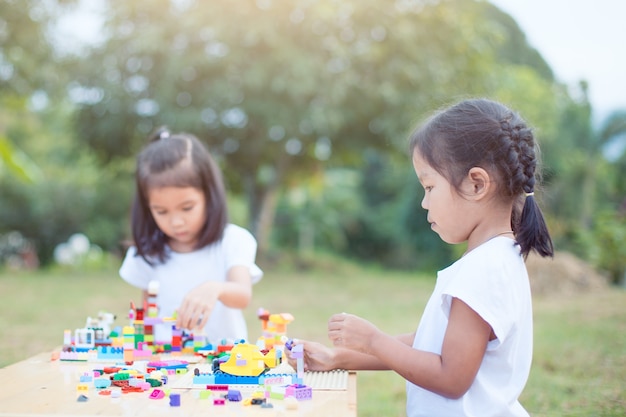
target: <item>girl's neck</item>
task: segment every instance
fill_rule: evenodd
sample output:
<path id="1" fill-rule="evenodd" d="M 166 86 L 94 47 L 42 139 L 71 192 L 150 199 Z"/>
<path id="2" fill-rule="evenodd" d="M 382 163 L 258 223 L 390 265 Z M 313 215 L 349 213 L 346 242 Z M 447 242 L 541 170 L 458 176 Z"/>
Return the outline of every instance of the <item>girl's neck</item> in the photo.
<path id="1" fill-rule="evenodd" d="M 507 230 L 509 231 L 505 231 L 498 233 L 497 233 L 486 240 L 482 243 L 485 243 L 499 236 L 508 235 L 514 236 L 514 232 L 511 230 Z"/>
<path id="2" fill-rule="evenodd" d="M 468 247 L 463 256 L 470 252 L 474 249 L 496 238 L 501 236 L 513 239 L 515 238 L 514 233 L 511 229 L 507 230 L 506 229 L 498 232 L 486 234 L 486 238 L 479 239 L 477 243 L 470 245 L 468 241 Z"/>
<path id="3" fill-rule="evenodd" d="M 192 252 L 196 250 L 196 241 L 195 241 L 191 243 L 183 243 L 175 241 L 171 239 L 168 241 L 168 245 L 173 252 L 180 253 L 187 253 Z"/>

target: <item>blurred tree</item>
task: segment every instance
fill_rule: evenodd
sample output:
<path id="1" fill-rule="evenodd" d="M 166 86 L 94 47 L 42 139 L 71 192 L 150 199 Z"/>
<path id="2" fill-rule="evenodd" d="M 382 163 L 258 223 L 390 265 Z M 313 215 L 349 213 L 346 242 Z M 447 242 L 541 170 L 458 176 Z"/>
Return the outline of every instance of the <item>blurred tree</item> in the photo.
<path id="1" fill-rule="evenodd" d="M 63 88 L 62 73 L 58 69 L 53 46 L 47 39 L 55 20 L 63 10 L 64 5 L 74 3 L 74 1 L 62 0 L 53 0 L 44 2 L 36 0 L 27 0 L 19 1 L 5 0 L 0 3 L 0 91 L 4 94 L 12 94 L 22 97 L 29 97 L 36 91 L 46 92 Z"/>
<path id="2" fill-rule="evenodd" d="M 460 94 L 482 93 L 489 73 L 495 66 L 491 47 L 491 32 L 476 22 L 484 18 L 482 2 L 446 1 L 427 6 L 419 2 L 398 1 L 383 5 L 374 0 L 295 2 L 249 1 L 145 1 L 109 2 L 104 45 L 72 67 L 76 97 L 83 97 L 77 120 L 80 134 L 105 162 L 137 152 L 143 138 L 155 125 L 166 124 L 175 130 L 189 131 L 208 141 L 214 153 L 224 160 L 226 176 L 233 190 L 246 192 L 250 209 L 250 225 L 262 248 L 266 246 L 280 188 L 293 178 L 305 178 L 322 162 L 332 159 L 335 164 L 359 164 L 364 149 L 369 147 L 395 153 L 403 149 L 406 132 L 418 113 Z"/>
<path id="3" fill-rule="evenodd" d="M 32 216 L 55 216 L 55 229 L 45 222 L 31 222 L 33 229 L 63 238 L 76 231 L 86 231 L 91 240 L 114 248 L 126 226 L 133 157 L 149 131 L 162 124 L 200 136 L 220 160 L 232 194 L 246 194 L 250 226 L 264 250 L 278 205 L 281 225 L 291 223 L 303 249 L 317 244 L 397 265 L 412 266 L 415 250 L 439 264 L 450 254 L 429 229 L 419 204 L 420 196 L 405 148 L 407 133 L 421 115 L 465 96 L 485 95 L 499 99 L 519 110 L 536 129 L 545 156 L 549 203 L 554 212 L 576 213 L 577 200 L 570 199 L 575 183 L 565 181 L 566 176 L 577 171 L 572 161 L 584 152 L 561 152 L 564 147 L 578 148 L 580 142 L 557 124 L 563 108 L 576 109 L 565 88 L 554 81 L 551 70 L 510 17 L 485 1 L 447 0 L 432 2 L 397 0 L 383 4 L 375 0 L 295 0 L 286 4 L 272 0 L 212 1 L 135 0 L 127 2 L 104 2 L 105 23 L 101 41 L 74 54 L 62 53 L 55 44 L 41 47 L 41 66 L 49 76 L 37 73 L 14 53 L 7 67 L 8 50 L 24 50 L 33 33 L 44 33 L 61 13 L 72 10 L 76 2 L 5 2 L 13 8 L 1 17 L 18 13 L 26 28 L 39 21 L 32 33 L 11 34 L 13 41 L 2 45 L 0 67 L 1 88 L 12 89 L 21 77 L 33 84 L 19 97 L 24 113 L 37 108 L 36 117 L 45 121 L 46 127 L 5 129 L 7 139 L 38 161 L 41 154 L 50 159 L 41 168 L 54 184 L 37 188 L 43 201 L 25 199 L 11 210 L 21 214 L 36 207 Z M 53 191 L 66 196 L 65 206 L 44 203 Z M 77 131 L 71 133 L 63 123 L 54 124 L 53 117 L 72 117 Z M 280 242 L 294 242 L 286 233 L 279 233 Z M 55 164 L 70 171 L 61 173 L 51 167 Z M 600 165 L 600 175 L 613 166 Z M 44 111 L 46 102 L 58 110 Z M 297 205 L 295 195 L 306 196 Z M 20 119 L 10 116 L 13 126 Z"/>
<path id="4" fill-rule="evenodd" d="M 8 176 L 0 176 L 0 235 L 16 230 L 34 243 L 42 265 L 50 264 L 54 248 L 74 233 L 81 232 L 87 234 L 91 242 L 111 252 L 121 251 L 121 237 L 125 236 L 132 183 L 126 179 L 131 176 L 132 167 L 130 163 L 111 164 L 103 171 L 85 146 L 81 148 L 72 135 L 70 125 L 73 107 L 58 103 L 36 113 L 19 108 L 13 111 L 8 99 L 0 98 L 1 117 L 7 121 L 7 137 L 11 143 L 20 143 L 20 153 L 26 153 L 36 164 L 37 180 L 32 182 L 19 182 Z"/>
<path id="5" fill-rule="evenodd" d="M 555 81 L 553 71 L 538 51 L 528 43 L 525 33 L 521 29 L 516 21 L 509 15 L 505 12 L 494 6 L 485 6 L 485 16 L 486 24 L 491 24 L 495 26 L 495 30 L 501 34 L 502 41 L 496 45 L 497 55 L 500 61 L 519 66 L 525 66 L 533 69 L 539 77 L 547 81 Z"/>
<path id="6" fill-rule="evenodd" d="M 0 175 L 10 173 L 25 181 L 34 181 L 38 173 L 37 167 L 18 146 L 10 141 L 6 133 L 9 121 L 9 114 L 26 113 L 28 97 L 37 91 L 41 91 L 52 83 L 56 71 L 49 71 L 54 66 L 51 62 L 51 47 L 45 40 L 45 33 L 51 11 L 40 2 L 32 1 L 15 2 L 3 0 L 0 4 L 0 93 L 3 98 L 4 115 L 0 119 Z"/>
<path id="7" fill-rule="evenodd" d="M 561 148 L 569 147 L 568 153 L 560 158 L 562 173 L 556 181 L 556 190 L 560 190 L 556 200 L 561 202 L 560 207 L 555 207 L 556 214 L 576 223 L 573 227 L 589 231 L 593 225 L 593 219 L 602 193 L 606 196 L 608 184 L 598 180 L 599 169 L 608 164 L 603 153 L 604 147 L 613 140 L 618 137 L 626 134 L 626 111 L 617 111 L 613 113 L 596 127 L 593 123 L 591 106 L 588 97 L 588 85 L 584 81 L 580 83 L 580 101 L 572 101 L 563 113 L 561 133 L 562 137 L 559 144 Z"/>

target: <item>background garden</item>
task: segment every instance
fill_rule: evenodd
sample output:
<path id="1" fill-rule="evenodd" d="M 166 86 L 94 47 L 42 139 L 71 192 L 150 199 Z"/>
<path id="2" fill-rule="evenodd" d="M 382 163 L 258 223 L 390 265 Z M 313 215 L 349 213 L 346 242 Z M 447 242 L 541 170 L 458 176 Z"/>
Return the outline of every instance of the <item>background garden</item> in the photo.
<path id="1" fill-rule="evenodd" d="M 139 297 L 116 276 L 129 236 L 129 210 L 133 187 L 134 156 L 151 130 L 160 125 L 195 134 L 207 144 L 220 163 L 228 183 L 230 220 L 253 231 L 259 243 L 259 261 L 267 277 L 255 288 L 255 307 L 290 310 L 296 317 L 294 332 L 325 340 L 325 322 L 330 312 L 350 310 L 367 316 L 391 332 L 415 328 L 437 270 L 451 262 L 463 249 L 443 244 L 430 229 L 419 203 L 422 196 L 406 151 L 406 137 L 414 126 L 434 109 L 464 97 L 485 96 L 501 100 L 522 113 L 534 128 L 542 149 L 544 187 L 539 194 L 558 251 L 590 266 L 607 284 L 598 289 L 560 263 L 558 282 L 575 282 L 569 286 L 545 284 L 556 275 L 536 272 L 549 290 L 537 295 L 536 360 L 524 401 L 538 415 L 624 415 L 625 348 L 623 283 L 626 267 L 626 154 L 618 144 L 626 141 L 626 108 L 598 118 L 587 97 L 590 86 L 583 80 L 576 86 L 562 84 L 511 17 L 486 1 L 460 0 L 422 1 L 333 0 L 253 1 L 142 0 L 101 2 L 101 38 L 85 44 L 58 36 L 58 25 L 81 4 L 76 0 L 0 1 L 0 340 L 0 367 L 59 344 L 64 327 L 80 326 L 85 317 L 102 309 L 125 309 L 130 298 Z M 392 376 L 366 375 L 359 378 L 359 415 L 398 415 L 404 402 L 402 381 Z M 367 399 L 382 386 L 396 387 L 379 401 Z M 383 413 L 376 403 L 399 405 Z"/>

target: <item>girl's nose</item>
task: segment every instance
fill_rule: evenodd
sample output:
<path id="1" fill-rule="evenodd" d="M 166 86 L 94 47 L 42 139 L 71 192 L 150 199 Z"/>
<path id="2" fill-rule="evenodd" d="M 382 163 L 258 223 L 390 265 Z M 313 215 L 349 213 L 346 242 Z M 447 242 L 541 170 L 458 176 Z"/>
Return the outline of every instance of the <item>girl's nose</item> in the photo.
<path id="1" fill-rule="evenodd" d="M 179 226 L 183 224 L 184 222 L 183 218 L 180 216 L 175 215 L 175 216 L 172 217 L 171 222 L 172 226 Z"/>

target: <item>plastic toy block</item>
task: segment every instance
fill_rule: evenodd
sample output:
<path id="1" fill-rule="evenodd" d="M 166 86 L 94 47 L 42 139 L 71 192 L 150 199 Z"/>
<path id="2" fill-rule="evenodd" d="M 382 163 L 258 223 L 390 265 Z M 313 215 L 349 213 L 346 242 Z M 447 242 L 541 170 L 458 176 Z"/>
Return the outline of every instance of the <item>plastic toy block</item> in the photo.
<path id="1" fill-rule="evenodd" d="M 136 349 L 132 351 L 133 358 L 138 360 L 143 359 L 148 359 L 152 357 L 153 353 L 151 350 L 138 350 Z"/>
<path id="2" fill-rule="evenodd" d="M 77 401 L 80 402 L 86 402 L 88 401 L 88 397 L 84 395 L 82 395 L 82 394 L 78 396 Z"/>
<path id="3" fill-rule="evenodd" d="M 148 369 L 146 371 L 149 377 L 150 378 L 158 380 L 162 380 L 163 375 L 164 377 L 164 372 L 150 368 L 146 368 Z"/>
<path id="4" fill-rule="evenodd" d="M 152 391 L 149 397 L 151 399 L 161 399 L 165 397 L 165 393 L 161 390 L 160 389 L 156 389 Z"/>
<path id="5" fill-rule="evenodd" d="M 302 358 L 303 356 L 303 346 L 305 345 L 299 344 L 301 345 L 296 345 L 292 347 L 291 352 L 291 357 L 295 359 Z"/>
<path id="6" fill-rule="evenodd" d="M 259 378 L 259 384 L 266 385 L 264 386 L 275 385 L 284 385 L 289 384 L 292 382 L 290 381 L 287 382 L 285 377 L 281 376 L 276 376 L 278 377 L 269 377 Z"/>
<path id="7" fill-rule="evenodd" d="M 193 377 L 192 383 L 195 385 L 211 385 L 216 383 L 215 380 L 215 376 L 212 374 L 204 373 L 206 374 L 201 374 Z"/>
<path id="8" fill-rule="evenodd" d="M 166 361 L 150 361 L 147 366 L 152 367 L 156 369 L 182 369 L 186 370 L 189 363 L 187 361 L 171 360 Z"/>
<path id="9" fill-rule="evenodd" d="M 242 400 L 242 395 L 240 391 L 238 390 L 228 390 L 227 398 L 229 401 L 238 402 Z"/>
<path id="10" fill-rule="evenodd" d="M 291 339 L 289 339 L 289 340 L 285 342 L 285 348 L 290 351 L 291 351 L 294 345 L 294 341 Z"/>
<path id="11" fill-rule="evenodd" d="M 133 392 L 142 392 L 144 391 L 141 387 L 137 386 L 132 386 L 127 382 L 129 381 L 119 381 L 123 383 L 114 385 L 118 386 L 124 393 Z"/>
<path id="12" fill-rule="evenodd" d="M 281 392 L 278 392 L 270 391 L 267 396 L 267 398 L 277 399 L 281 400 L 285 398 L 285 394 Z"/>
<path id="13" fill-rule="evenodd" d="M 129 362 L 133 362 L 134 358 L 133 351 L 134 350 L 126 349 L 124 351 L 123 357 L 123 361 L 128 363 Z"/>
<path id="14" fill-rule="evenodd" d="M 206 399 L 210 398 L 212 394 L 211 390 L 201 390 L 199 393 L 199 399 Z"/>
<path id="15" fill-rule="evenodd" d="M 235 345 L 232 349 L 229 359 L 220 364 L 220 370 L 231 375 L 246 376 L 257 376 L 265 371 L 265 358 L 258 347 L 258 346 L 243 342 Z"/>
<path id="16" fill-rule="evenodd" d="M 273 404 L 266 402 L 264 402 L 260 404 L 260 407 L 263 408 L 270 409 L 268 408 L 273 408 Z"/>
<path id="17" fill-rule="evenodd" d="M 294 383 L 294 379 L 296 378 L 296 374 L 272 374 L 268 375 L 263 375 L 259 377 L 259 385 L 289 385 Z"/>
<path id="18" fill-rule="evenodd" d="M 151 387 L 158 387 L 163 385 L 162 381 L 159 379 L 150 378 L 146 378 L 146 382 L 150 384 Z"/>
<path id="19" fill-rule="evenodd" d="M 264 394 L 265 394 L 265 398 L 282 399 L 280 400 L 285 399 L 288 386 L 279 386 L 273 385 L 275 386 L 269 386 L 266 390 Z"/>
<path id="20" fill-rule="evenodd" d="M 72 341 L 71 330 L 67 329 L 65 330 L 64 331 L 64 340 L 63 344 L 66 346 L 67 346 L 71 345 Z"/>
<path id="21" fill-rule="evenodd" d="M 93 380 L 94 384 L 94 387 L 98 389 L 102 389 L 107 388 L 111 386 L 111 380 L 107 378 L 97 378 Z"/>
<path id="22" fill-rule="evenodd" d="M 224 373 L 215 375 L 215 383 L 218 384 L 248 385 L 246 384 L 259 385 L 259 376 L 241 376 L 231 375 Z"/>
<path id="23" fill-rule="evenodd" d="M 91 382 L 93 381 L 93 377 L 90 375 L 81 375 L 79 379 L 81 383 L 82 382 Z"/>
<path id="24" fill-rule="evenodd" d="M 170 406 L 175 407 L 179 407 L 180 405 L 180 394 L 175 393 L 171 393 L 169 396 L 170 400 Z"/>
<path id="25" fill-rule="evenodd" d="M 295 384 L 287 387 L 285 395 L 288 397 L 293 397 L 299 401 L 308 400 L 312 400 L 312 388 L 308 386 L 299 384 Z"/>
<path id="26" fill-rule="evenodd" d="M 124 349 L 121 347 L 101 346 L 97 346 L 97 360 L 122 360 L 124 355 Z"/>
<path id="27" fill-rule="evenodd" d="M 228 391 L 229 388 L 228 385 L 224 384 L 214 384 L 212 385 L 208 385 L 207 384 L 206 389 L 213 391 Z"/>
<path id="28" fill-rule="evenodd" d="M 82 329 L 76 329 L 74 335 L 74 343 L 76 347 L 83 348 L 95 348 L 95 333 L 93 329 L 84 328 Z"/>
<path id="29" fill-rule="evenodd" d="M 218 354 L 221 353 L 227 352 L 231 351 L 234 346 L 232 345 L 219 345 L 217 348 Z"/>
<path id="30" fill-rule="evenodd" d="M 215 398 L 213 401 L 213 405 L 225 405 L 225 399 L 223 398 Z"/>

